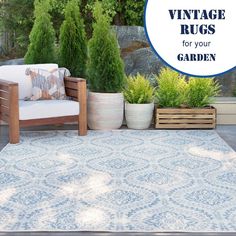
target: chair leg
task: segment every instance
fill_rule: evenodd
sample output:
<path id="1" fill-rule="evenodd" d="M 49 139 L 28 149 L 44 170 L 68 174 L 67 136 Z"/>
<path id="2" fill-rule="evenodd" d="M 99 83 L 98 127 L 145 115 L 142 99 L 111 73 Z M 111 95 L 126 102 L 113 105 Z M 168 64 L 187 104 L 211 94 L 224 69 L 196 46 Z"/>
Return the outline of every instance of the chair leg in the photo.
<path id="1" fill-rule="evenodd" d="M 77 82 L 78 90 L 78 99 L 80 108 L 79 119 L 79 135 L 82 136 L 88 135 L 87 134 L 87 91 L 86 82 L 85 80 L 81 80 Z"/>
<path id="2" fill-rule="evenodd" d="M 16 144 L 20 142 L 20 132 L 19 121 L 13 121 L 15 122 L 10 122 L 9 125 L 9 140 L 10 144 Z"/>
<path id="3" fill-rule="evenodd" d="M 18 84 L 13 84 L 9 89 L 10 96 L 9 101 L 9 141 L 11 144 L 15 144 L 19 143 L 20 139 L 20 132 L 19 113 L 19 103 L 18 88 Z"/>
<path id="4" fill-rule="evenodd" d="M 82 114 L 80 114 L 79 117 L 79 122 L 78 126 L 79 124 L 79 129 L 78 129 L 80 137 L 81 136 L 86 136 L 87 134 L 87 119 L 86 115 Z"/>

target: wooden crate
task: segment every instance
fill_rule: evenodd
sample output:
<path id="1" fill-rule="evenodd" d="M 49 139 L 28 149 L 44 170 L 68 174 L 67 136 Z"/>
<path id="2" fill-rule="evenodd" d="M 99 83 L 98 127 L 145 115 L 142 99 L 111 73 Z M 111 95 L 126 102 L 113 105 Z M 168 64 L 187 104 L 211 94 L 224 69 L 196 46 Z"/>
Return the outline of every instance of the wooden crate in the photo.
<path id="1" fill-rule="evenodd" d="M 157 108 L 156 110 L 155 123 L 155 127 L 159 129 L 214 129 L 216 126 L 216 110 L 213 106 L 208 108 L 199 108 L 193 109 L 181 108 L 177 109 L 167 108 Z"/>

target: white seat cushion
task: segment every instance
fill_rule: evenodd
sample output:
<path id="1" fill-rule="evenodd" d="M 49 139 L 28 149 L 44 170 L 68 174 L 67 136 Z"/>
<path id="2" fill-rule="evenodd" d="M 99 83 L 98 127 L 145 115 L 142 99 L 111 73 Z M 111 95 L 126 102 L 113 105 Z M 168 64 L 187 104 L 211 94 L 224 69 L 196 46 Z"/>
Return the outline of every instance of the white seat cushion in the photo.
<path id="1" fill-rule="evenodd" d="M 67 100 L 48 100 L 32 101 L 28 101 L 20 100 L 19 103 L 19 114 L 20 120 L 28 120 L 35 119 L 50 118 L 57 117 L 70 116 L 79 115 L 79 103 L 75 101 Z"/>
<path id="2" fill-rule="evenodd" d="M 23 99 L 27 97 L 31 97 L 32 95 L 32 82 L 30 78 L 25 73 L 27 68 L 38 68 L 48 70 L 58 69 L 58 65 L 56 64 L 32 64 L 30 65 L 12 65 L 0 66 L 0 79 L 7 80 L 13 82 L 15 82 L 19 84 L 19 99 Z"/>

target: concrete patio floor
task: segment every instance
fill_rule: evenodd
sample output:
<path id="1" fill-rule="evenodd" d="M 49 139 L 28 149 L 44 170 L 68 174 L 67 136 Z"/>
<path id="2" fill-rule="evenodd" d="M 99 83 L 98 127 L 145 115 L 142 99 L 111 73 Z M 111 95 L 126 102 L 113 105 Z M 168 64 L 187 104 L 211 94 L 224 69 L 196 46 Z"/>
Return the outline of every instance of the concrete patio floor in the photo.
<path id="1" fill-rule="evenodd" d="M 224 139 L 224 141 L 236 151 L 236 125 L 219 125 L 216 130 L 220 137 Z M 58 130 L 56 129 L 63 130 L 76 130 L 78 126 L 74 125 L 67 125 L 63 126 L 44 126 L 38 127 L 21 129 L 24 130 L 30 131 L 29 130 L 35 131 L 50 130 Z M 0 150 L 2 150 L 8 143 L 8 127 L 4 125 L 0 126 Z"/>

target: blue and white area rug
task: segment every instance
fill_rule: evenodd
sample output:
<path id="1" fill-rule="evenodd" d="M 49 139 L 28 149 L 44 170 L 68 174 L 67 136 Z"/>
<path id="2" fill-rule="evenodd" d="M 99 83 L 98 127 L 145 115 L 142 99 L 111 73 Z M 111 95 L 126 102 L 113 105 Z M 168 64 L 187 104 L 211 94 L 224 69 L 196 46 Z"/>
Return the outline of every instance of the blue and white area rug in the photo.
<path id="1" fill-rule="evenodd" d="M 60 231 L 64 230 L 77 231 L 152 231 L 236 231 L 236 153 L 213 131 L 160 131 L 156 130 L 140 131 L 121 130 L 108 132 L 90 131 L 87 137 L 79 137 L 75 131 L 25 132 L 21 134 L 21 143 L 17 145 L 8 145 L 0 154 L 0 231 L 23 230 L 36 231 Z"/>

